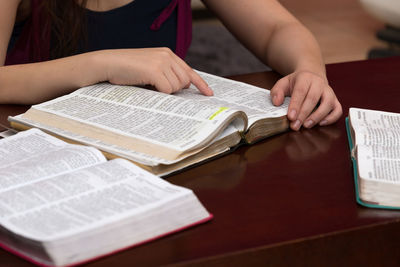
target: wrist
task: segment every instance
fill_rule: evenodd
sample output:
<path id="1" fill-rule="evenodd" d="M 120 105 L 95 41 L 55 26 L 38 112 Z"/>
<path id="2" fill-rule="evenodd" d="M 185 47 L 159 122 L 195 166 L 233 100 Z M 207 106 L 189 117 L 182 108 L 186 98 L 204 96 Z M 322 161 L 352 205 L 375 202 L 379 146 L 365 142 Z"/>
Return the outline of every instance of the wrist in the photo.
<path id="1" fill-rule="evenodd" d="M 327 81 L 327 79 L 325 65 L 322 61 L 313 62 L 309 62 L 301 64 L 298 64 L 295 69 L 294 72 L 310 72 L 322 78 Z"/>
<path id="2" fill-rule="evenodd" d="M 100 51 L 96 51 L 87 53 L 86 66 L 89 71 L 88 76 L 90 77 L 91 83 L 92 84 L 101 82 L 108 81 L 109 65 L 110 65 L 108 60 L 107 51 L 108 50 L 98 50 Z"/>
<path id="3" fill-rule="evenodd" d="M 316 76 L 322 79 L 327 83 L 328 83 L 328 79 L 327 78 L 326 73 L 325 71 L 315 70 L 311 68 L 300 68 L 295 70 L 295 73 L 308 73 Z"/>

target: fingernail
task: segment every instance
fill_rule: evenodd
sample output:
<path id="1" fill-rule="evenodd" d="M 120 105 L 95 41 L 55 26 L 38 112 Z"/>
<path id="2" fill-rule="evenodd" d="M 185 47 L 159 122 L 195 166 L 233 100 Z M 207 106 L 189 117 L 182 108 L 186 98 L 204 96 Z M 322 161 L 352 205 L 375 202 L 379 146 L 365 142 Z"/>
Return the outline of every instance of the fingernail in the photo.
<path id="1" fill-rule="evenodd" d="M 328 121 L 326 120 L 322 120 L 319 124 L 319 125 L 324 126 L 328 124 Z"/>
<path id="2" fill-rule="evenodd" d="M 212 96 L 214 95 L 213 91 L 209 86 L 207 87 L 209 91 L 209 95 Z"/>
<path id="3" fill-rule="evenodd" d="M 293 125 L 293 127 L 296 131 L 297 130 L 300 128 L 301 124 L 300 120 L 296 120 Z"/>
<path id="4" fill-rule="evenodd" d="M 289 118 L 293 118 L 292 119 L 296 117 L 296 110 L 291 110 L 289 114 Z"/>
<path id="5" fill-rule="evenodd" d="M 308 128 L 312 127 L 314 123 L 312 120 L 307 120 L 304 124 L 305 127 Z"/>

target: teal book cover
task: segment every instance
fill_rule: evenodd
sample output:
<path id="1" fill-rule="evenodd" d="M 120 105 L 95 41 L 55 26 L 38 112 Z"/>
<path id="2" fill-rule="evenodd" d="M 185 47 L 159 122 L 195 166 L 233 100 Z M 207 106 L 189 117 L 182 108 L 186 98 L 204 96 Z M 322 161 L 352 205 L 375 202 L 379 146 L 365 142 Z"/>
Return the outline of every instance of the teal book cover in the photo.
<path id="1" fill-rule="evenodd" d="M 363 206 L 371 208 L 387 209 L 391 209 L 400 210 L 400 207 L 389 206 L 374 204 L 368 203 L 362 200 L 359 195 L 358 171 L 357 162 L 355 158 L 352 153 L 354 146 L 351 136 L 350 130 L 349 119 L 347 116 L 345 120 L 346 125 L 346 129 L 348 140 L 350 151 L 351 160 L 353 165 L 353 171 L 355 186 L 355 191 L 356 199 L 357 203 Z"/>

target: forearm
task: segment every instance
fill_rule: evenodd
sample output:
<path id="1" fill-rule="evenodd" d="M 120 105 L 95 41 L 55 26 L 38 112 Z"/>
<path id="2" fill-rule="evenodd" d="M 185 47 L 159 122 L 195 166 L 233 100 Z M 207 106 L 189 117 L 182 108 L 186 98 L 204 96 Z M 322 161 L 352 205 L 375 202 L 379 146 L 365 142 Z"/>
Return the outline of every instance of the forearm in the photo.
<path id="1" fill-rule="evenodd" d="M 31 104 L 45 101 L 72 91 L 78 88 L 104 81 L 121 85 L 152 85 L 158 90 L 165 93 L 173 93 L 186 88 L 191 84 L 195 85 L 203 95 L 213 95 L 212 91 L 204 80 L 180 58 L 167 48 L 145 48 L 141 49 L 125 49 L 103 50 L 55 60 L 39 63 L 0 67 L 0 103 Z"/>
<path id="2" fill-rule="evenodd" d="M 275 0 L 254 0 L 250 1 L 236 0 L 203 0 L 209 8 L 213 10 L 232 33 L 251 51 L 266 64 L 284 75 L 290 74 L 297 70 L 306 70 L 314 72 L 321 76 L 325 76 L 324 66 L 319 47 L 315 39 L 309 31 L 295 18 Z"/>
<path id="3" fill-rule="evenodd" d="M 324 65 L 319 46 L 312 34 L 276 0 L 254 0 L 250 1 L 236 0 L 203 0 L 219 17 L 231 32 L 251 51 L 265 63 L 283 75 L 271 89 L 271 100 L 276 105 L 280 105 L 284 102 L 285 96 L 291 96 L 288 112 L 288 117 L 291 122 L 290 126 L 294 130 L 298 131 L 303 124 L 305 128 L 310 128 L 317 124 L 322 125 L 328 125 L 338 120 L 342 113 L 341 106 L 327 80 Z"/>
<path id="4" fill-rule="evenodd" d="M 263 55 L 263 59 L 268 65 L 282 74 L 285 75 L 298 71 L 310 71 L 322 77 L 326 78 L 325 68 L 320 49 L 318 43 L 310 32 L 303 26 L 300 23 L 295 22 L 289 23 L 277 27 L 272 33 L 267 44 L 265 46 L 265 54 Z"/>
<path id="5" fill-rule="evenodd" d="M 5 66 L 0 67 L 0 103 L 29 104 L 39 103 L 72 91 L 80 87 L 96 83 L 105 80 L 103 72 L 100 64 L 98 64 L 99 60 L 99 56 L 97 52 L 93 52 L 44 62 L 28 64 Z"/>

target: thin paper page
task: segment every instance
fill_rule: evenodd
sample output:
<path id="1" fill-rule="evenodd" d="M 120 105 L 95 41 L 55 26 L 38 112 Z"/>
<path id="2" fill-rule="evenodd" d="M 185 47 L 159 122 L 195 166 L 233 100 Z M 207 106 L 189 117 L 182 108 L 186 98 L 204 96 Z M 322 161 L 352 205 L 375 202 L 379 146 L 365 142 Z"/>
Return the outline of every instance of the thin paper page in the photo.
<path id="1" fill-rule="evenodd" d="M 193 99 L 204 104 L 204 102 L 211 103 L 217 106 L 224 106 L 243 111 L 246 113 L 249 119 L 249 126 L 257 120 L 259 119 L 266 118 L 278 117 L 286 115 L 290 98 L 286 96 L 284 103 L 280 106 L 277 107 L 272 104 L 270 96 L 270 91 L 265 89 L 259 88 L 248 84 L 227 79 L 202 72 L 198 72 L 199 74 L 208 84 L 214 90 L 214 96 L 210 97 L 204 98 L 193 85 L 187 90 L 183 90 L 175 95 L 189 99 Z"/>
<path id="2" fill-rule="evenodd" d="M 394 146 L 400 146 L 400 114 L 371 110 L 362 109 L 354 108 L 350 108 L 349 114 L 350 118 L 351 124 L 355 132 L 355 137 L 357 145 L 371 145 Z"/>
<path id="3" fill-rule="evenodd" d="M 17 134 L 0 140 L 0 168 L 3 168 L 11 164 L 15 164 L 17 161 L 25 159 L 30 157 L 35 156 L 46 151 L 49 151 L 57 149 L 66 145 L 66 143 L 43 132 L 38 129 L 29 129 L 31 130 L 24 131 Z"/>
<path id="4" fill-rule="evenodd" d="M 90 166 L 102 162 L 107 161 L 100 151 L 94 148 L 90 147 L 75 145 L 67 145 L 63 146 L 63 147 L 38 154 L 38 155 L 26 158 L 24 156 L 21 160 L 17 161 L 13 164 L 10 164 L 5 167 L 0 167 L 0 193 L 15 188 L 28 185 L 39 180 L 44 180 L 54 176 Z M 0 207 L 3 203 L 7 203 L 7 200 L 2 201 L 0 196 Z M 21 195 L 20 199 L 28 196 Z"/>
<path id="5" fill-rule="evenodd" d="M 400 114 L 388 112 L 380 111 L 355 108 L 350 108 L 349 113 L 351 119 L 351 123 L 356 132 L 359 127 L 377 128 L 390 129 L 396 129 L 400 130 Z"/>
<path id="6" fill-rule="evenodd" d="M 358 168 L 359 176 L 364 179 L 375 181 L 385 182 L 390 183 L 400 183 L 400 147 L 376 146 L 371 146 L 359 145 L 357 148 L 357 154 Z"/>
<path id="7" fill-rule="evenodd" d="M 70 190 L 64 194 L 58 194 L 56 190 L 50 191 L 45 195 L 36 195 L 40 200 L 37 206 L 25 202 L 30 208 L 4 217 L 1 221 L 3 226 L 15 232 L 34 239 L 49 240 L 82 232 L 113 221 L 117 221 L 134 214 L 142 212 L 186 194 L 191 194 L 190 190 L 173 185 L 153 175 L 122 159 L 117 159 L 74 172 L 55 177 L 51 180 L 43 181 L 29 185 L 29 188 L 18 188 L 19 192 L 39 192 L 46 187 L 53 190 L 55 186 L 61 186 Z M 15 196 L 18 192 L 13 192 Z"/>
<path id="8" fill-rule="evenodd" d="M 164 164 L 170 164 L 170 161 L 165 160 L 160 158 L 145 154 L 115 145 L 116 144 L 106 143 L 103 141 L 74 133 L 70 131 L 46 125 L 23 117 L 19 115 L 10 119 L 12 121 L 15 119 L 20 122 L 31 127 L 37 127 L 57 134 L 58 135 L 71 140 L 78 140 L 80 143 L 95 147 L 118 156 L 129 159 L 142 164 L 150 166 L 154 166 L 161 163 Z"/>
<path id="9" fill-rule="evenodd" d="M 359 127 L 355 132 L 355 137 L 357 145 L 372 145 L 393 146 L 400 146 L 400 129 L 387 128 L 367 127 Z"/>
<path id="10" fill-rule="evenodd" d="M 236 111 L 225 107 L 200 104 L 195 101 L 178 98 L 158 92 L 130 86 L 116 86 L 104 83 L 79 89 L 72 94 L 38 105 L 34 105 L 35 109 L 65 117 L 123 135 L 144 140 L 150 143 L 159 144 L 181 152 L 198 145 L 218 128 L 223 121 Z M 150 107 L 145 103 L 150 99 L 154 100 L 149 102 L 158 105 L 157 109 Z"/>

